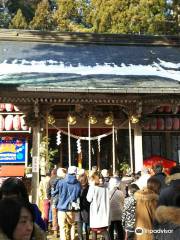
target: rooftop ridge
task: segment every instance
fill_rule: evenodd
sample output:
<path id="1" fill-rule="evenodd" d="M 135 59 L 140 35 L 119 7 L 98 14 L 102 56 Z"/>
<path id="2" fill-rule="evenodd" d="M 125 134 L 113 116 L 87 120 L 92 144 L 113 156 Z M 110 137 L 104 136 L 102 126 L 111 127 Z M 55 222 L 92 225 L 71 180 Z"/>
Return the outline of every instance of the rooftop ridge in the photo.
<path id="1" fill-rule="evenodd" d="M 126 45 L 140 45 L 153 46 L 151 45 L 160 46 L 180 46 L 180 36 L 172 35 L 137 35 L 123 34 L 91 33 L 67 32 L 45 31 L 29 30 L 7 29 L 0 29 L 0 41 L 31 41 L 35 42 L 68 43 L 80 43 L 93 44 Z"/>

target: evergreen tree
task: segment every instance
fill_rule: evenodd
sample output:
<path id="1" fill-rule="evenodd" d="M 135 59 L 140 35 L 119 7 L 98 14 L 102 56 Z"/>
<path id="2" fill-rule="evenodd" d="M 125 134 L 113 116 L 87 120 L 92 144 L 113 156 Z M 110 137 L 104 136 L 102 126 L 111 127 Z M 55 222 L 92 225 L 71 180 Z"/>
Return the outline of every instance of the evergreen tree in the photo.
<path id="1" fill-rule="evenodd" d="M 9 13 L 1 12 L 0 13 L 0 28 L 8 28 L 9 24 L 11 20 L 11 17 Z"/>
<path id="2" fill-rule="evenodd" d="M 22 9 L 18 9 L 17 13 L 11 21 L 10 26 L 9 24 L 9 28 L 22 29 L 27 29 L 27 27 L 28 25 L 26 20 L 21 10 Z"/>
<path id="3" fill-rule="evenodd" d="M 173 0 L 172 2 L 173 18 L 175 24 L 174 29 L 175 33 L 180 34 L 180 0 Z"/>
<path id="4" fill-rule="evenodd" d="M 8 0 L 6 6 L 8 7 L 10 14 L 11 12 L 13 16 L 14 15 L 17 13 L 18 9 L 22 9 L 21 10 L 23 14 L 27 20 L 29 22 L 32 18 L 34 14 L 34 6 L 33 1 L 29 0 L 31 1 L 23 0 Z"/>
<path id="5" fill-rule="evenodd" d="M 75 31 L 78 26 L 78 21 L 80 17 L 80 15 L 78 11 L 80 5 L 80 1 L 74 0 L 57 0 L 57 9 L 55 13 L 54 14 L 54 18 L 57 24 L 57 29 L 61 31 Z"/>
<path id="6" fill-rule="evenodd" d="M 124 0 L 92 0 L 90 6 L 91 4 L 91 11 L 89 16 L 89 20 L 93 27 L 92 30 L 96 32 L 122 33 L 142 33 L 155 34 L 162 33 L 164 29 L 165 13 L 165 0 L 128 0 L 130 1 Z"/>
<path id="7" fill-rule="evenodd" d="M 30 23 L 30 27 L 31 29 L 42 30 L 51 30 L 53 27 L 53 22 L 52 15 L 50 11 L 50 9 L 49 2 L 47 0 L 43 0 L 38 4 L 37 9 L 35 12 L 35 15 L 33 19 Z"/>

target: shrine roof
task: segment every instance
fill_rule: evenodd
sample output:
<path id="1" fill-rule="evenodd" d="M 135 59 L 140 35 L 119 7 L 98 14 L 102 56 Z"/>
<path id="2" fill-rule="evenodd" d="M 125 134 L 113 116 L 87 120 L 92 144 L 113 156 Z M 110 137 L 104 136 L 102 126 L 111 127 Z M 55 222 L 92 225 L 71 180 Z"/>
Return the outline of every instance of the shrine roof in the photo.
<path id="1" fill-rule="evenodd" d="M 143 40 L 139 37 L 133 38 L 117 35 L 98 35 L 102 38 L 89 37 L 95 35 L 88 35 L 90 40 L 85 39 L 85 35 L 77 34 L 77 38 L 69 34 L 60 41 L 56 37 L 56 41 L 46 37 L 40 39 L 36 37 L 32 40 L 29 38 L 4 37 L 0 31 L 0 88 L 16 89 L 19 91 L 40 91 L 63 92 L 146 92 L 173 92 L 180 93 L 180 40 L 177 36 L 176 41 L 169 38 L 162 38 L 151 37 L 151 41 Z M 70 36 L 73 38 L 66 38 Z"/>

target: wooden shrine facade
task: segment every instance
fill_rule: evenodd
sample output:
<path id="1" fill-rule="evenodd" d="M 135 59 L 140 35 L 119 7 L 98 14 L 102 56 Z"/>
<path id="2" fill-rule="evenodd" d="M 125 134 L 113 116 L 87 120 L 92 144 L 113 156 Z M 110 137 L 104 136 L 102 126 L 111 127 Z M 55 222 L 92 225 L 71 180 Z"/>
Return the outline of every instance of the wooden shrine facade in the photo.
<path id="1" fill-rule="evenodd" d="M 128 156 L 131 160 L 131 164 L 135 172 L 141 170 L 144 158 L 157 153 L 178 162 L 178 151 L 180 147 L 180 89 L 179 85 L 180 77 L 180 38 L 173 36 L 137 36 L 100 34 L 56 33 L 40 33 L 36 31 L 6 31 L 0 30 L 0 103 L 14 103 L 26 117 L 26 122 L 32 130 L 32 146 L 33 176 L 32 180 L 34 201 L 37 201 L 37 188 L 39 180 L 40 143 L 42 136 L 43 129 L 56 132 L 60 129 L 67 129 L 67 115 L 72 114 L 76 115 L 77 122 L 73 129 L 88 128 L 88 117 L 91 113 L 96 116 L 98 121 L 92 128 L 107 129 L 112 127 L 105 124 L 104 120 L 107 115 L 113 116 L 113 125 L 117 131 L 127 130 L 127 135 L 132 132 L 132 138 L 129 144 L 130 151 Z M 53 116 L 55 124 L 48 124 L 48 116 Z M 133 125 L 132 117 L 136 117 L 139 121 Z M 1 136 L 11 134 L 6 131 L 1 131 Z"/>

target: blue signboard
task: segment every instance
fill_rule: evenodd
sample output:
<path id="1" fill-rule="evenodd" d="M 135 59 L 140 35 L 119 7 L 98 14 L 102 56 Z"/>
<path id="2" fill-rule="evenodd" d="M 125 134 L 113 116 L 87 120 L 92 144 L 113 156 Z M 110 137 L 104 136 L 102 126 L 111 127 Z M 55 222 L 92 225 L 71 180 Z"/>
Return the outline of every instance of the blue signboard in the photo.
<path id="1" fill-rule="evenodd" d="M 7 136 L 9 137 L 1 137 L 0 140 L 0 163 L 25 163 L 27 159 L 27 142 L 25 138 L 20 139 L 16 137 L 11 137 Z"/>

